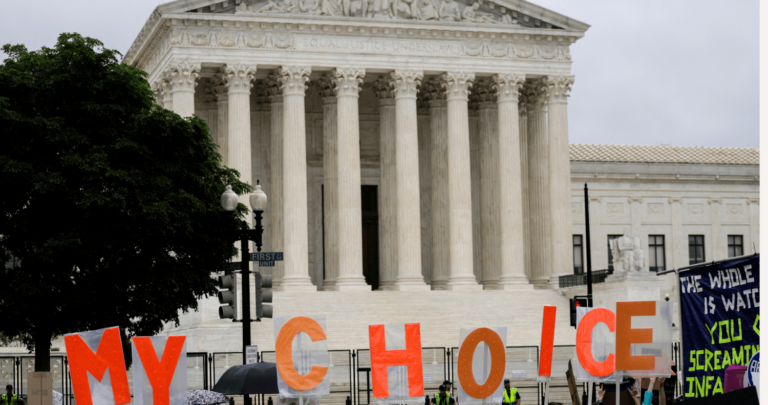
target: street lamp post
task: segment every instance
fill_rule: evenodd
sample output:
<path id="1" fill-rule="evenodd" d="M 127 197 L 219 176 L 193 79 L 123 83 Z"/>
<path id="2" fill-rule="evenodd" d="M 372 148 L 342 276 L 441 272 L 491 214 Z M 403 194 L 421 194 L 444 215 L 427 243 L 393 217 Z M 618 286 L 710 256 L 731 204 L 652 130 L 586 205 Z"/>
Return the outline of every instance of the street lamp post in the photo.
<path id="1" fill-rule="evenodd" d="M 257 251 L 261 253 L 263 228 L 261 224 L 262 216 L 267 204 L 267 196 L 262 190 L 257 179 L 254 193 L 249 196 L 249 201 L 254 213 L 256 224 L 254 229 L 249 228 L 247 221 L 242 221 L 240 230 L 233 232 L 230 236 L 230 242 L 240 241 L 242 254 L 241 261 L 242 289 L 242 320 L 243 364 L 246 364 L 246 347 L 251 344 L 251 336 L 250 323 L 254 321 L 250 317 L 250 273 L 249 266 L 250 260 L 249 241 L 255 242 Z M 239 199 L 238 195 L 232 191 L 231 186 L 227 184 L 225 192 L 221 196 L 221 207 L 226 211 L 232 212 L 236 209 Z M 244 395 L 244 405 L 251 405 L 251 399 L 250 395 Z"/>

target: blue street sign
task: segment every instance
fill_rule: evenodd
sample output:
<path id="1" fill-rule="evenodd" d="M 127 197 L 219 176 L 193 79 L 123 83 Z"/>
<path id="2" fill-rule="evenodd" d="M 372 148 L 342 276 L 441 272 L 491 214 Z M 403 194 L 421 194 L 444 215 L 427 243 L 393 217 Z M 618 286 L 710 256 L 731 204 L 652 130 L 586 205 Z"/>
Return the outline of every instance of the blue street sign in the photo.
<path id="1" fill-rule="evenodd" d="M 273 267 L 275 266 L 275 262 L 273 261 L 259 261 L 259 266 L 262 267 Z"/>
<path id="2" fill-rule="evenodd" d="M 241 270 L 241 262 L 231 262 L 230 265 L 230 270 Z"/>
<path id="3" fill-rule="evenodd" d="M 267 261 L 283 261 L 283 252 L 262 252 L 258 253 L 250 253 L 250 261 L 260 261 L 258 262 Z"/>

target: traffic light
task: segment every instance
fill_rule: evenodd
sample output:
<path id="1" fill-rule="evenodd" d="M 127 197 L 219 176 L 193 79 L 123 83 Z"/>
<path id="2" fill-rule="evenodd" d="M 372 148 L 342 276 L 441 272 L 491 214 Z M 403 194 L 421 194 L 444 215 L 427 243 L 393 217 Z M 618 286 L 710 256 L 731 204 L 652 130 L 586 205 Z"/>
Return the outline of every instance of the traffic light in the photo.
<path id="1" fill-rule="evenodd" d="M 273 313 L 273 309 L 272 305 L 265 305 L 262 303 L 272 303 L 272 290 L 264 290 L 264 288 L 272 288 L 272 275 L 263 275 L 258 272 L 254 272 L 255 280 L 255 295 L 256 315 L 256 319 L 267 318 L 272 318 Z"/>
<path id="2" fill-rule="evenodd" d="M 221 304 L 226 304 L 219 307 L 219 315 L 220 319 L 235 319 L 236 311 L 236 280 L 234 272 L 218 277 L 218 287 L 223 290 L 218 292 L 218 299 Z"/>
<path id="3" fill-rule="evenodd" d="M 576 328 L 577 324 L 577 307 L 588 307 L 588 297 L 584 296 L 578 296 L 570 299 L 570 325 Z"/>

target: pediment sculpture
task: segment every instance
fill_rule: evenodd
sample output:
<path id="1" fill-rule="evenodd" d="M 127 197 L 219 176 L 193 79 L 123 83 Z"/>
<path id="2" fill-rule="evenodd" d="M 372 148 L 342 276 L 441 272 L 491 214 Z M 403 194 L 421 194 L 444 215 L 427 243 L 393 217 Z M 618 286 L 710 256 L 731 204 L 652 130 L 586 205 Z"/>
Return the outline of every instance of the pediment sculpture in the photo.
<path id="1" fill-rule="evenodd" d="M 496 15 L 488 10 L 480 11 L 484 0 L 479 0 L 470 5 L 463 5 L 454 0 L 270 0 L 253 2 L 249 4 L 244 0 L 235 7 L 235 14 L 293 14 L 344 17 L 357 17 L 381 19 L 408 19 L 426 21 L 470 22 L 475 23 L 518 25 L 517 13 L 500 6 L 496 9 L 495 5 L 490 6 L 495 9 Z"/>
<path id="2" fill-rule="evenodd" d="M 608 241 L 613 258 L 614 271 L 619 273 L 619 270 L 628 271 L 640 271 L 645 269 L 644 253 L 639 232 L 636 228 L 632 236 L 629 228 L 625 228 L 622 236 Z"/>

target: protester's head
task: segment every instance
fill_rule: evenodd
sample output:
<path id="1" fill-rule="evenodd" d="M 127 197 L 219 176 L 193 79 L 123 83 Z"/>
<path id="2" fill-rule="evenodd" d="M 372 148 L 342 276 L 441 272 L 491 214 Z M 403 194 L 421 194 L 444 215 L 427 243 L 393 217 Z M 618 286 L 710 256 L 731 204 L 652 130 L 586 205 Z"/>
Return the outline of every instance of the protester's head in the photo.
<path id="1" fill-rule="evenodd" d="M 444 385 L 445 386 L 447 391 L 450 391 L 452 387 L 452 382 L 448 380 L 445 380 L 442 385 Z"/>
<path id="2" fill-rule="evenodd" d="M 510 388 L 510 384 L 511 384 L 509 379 L 505 379 L 504 382 L 504 387 L 506 388 Z"/>

